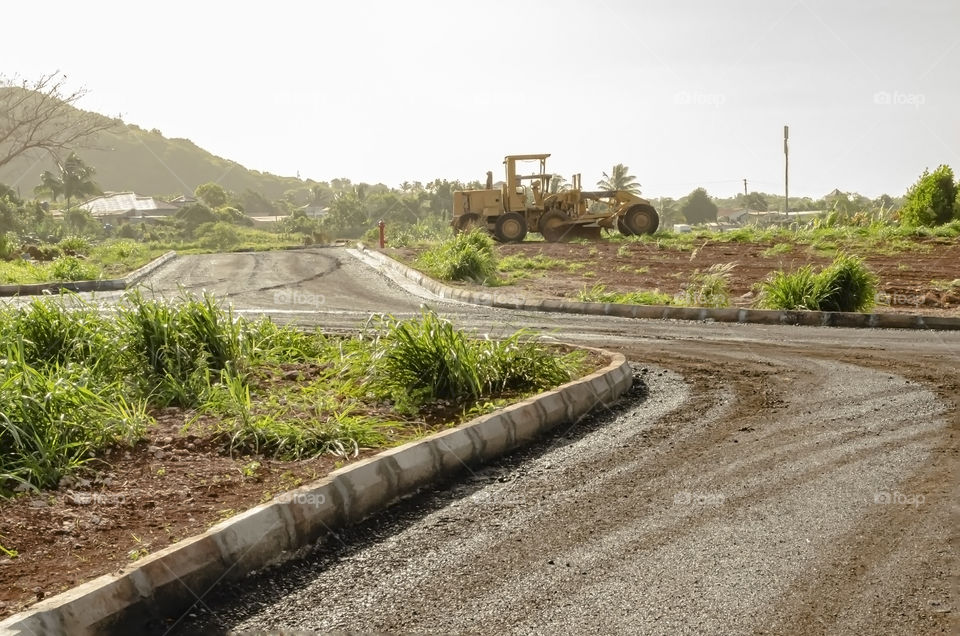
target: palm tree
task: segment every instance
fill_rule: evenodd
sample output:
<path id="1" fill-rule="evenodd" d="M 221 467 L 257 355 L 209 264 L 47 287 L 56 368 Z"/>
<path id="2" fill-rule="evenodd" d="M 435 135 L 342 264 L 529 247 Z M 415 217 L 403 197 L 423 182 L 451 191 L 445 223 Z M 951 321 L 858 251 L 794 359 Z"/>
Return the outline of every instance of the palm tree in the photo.
<path id="1" fill-rule="evenodd" d="M 70 210 L 72 198 L 89 196 L 100 193 L 100 189 L 92 179 L 95 169 L 85 164 L 75 153 L 71 153 L 63 164 L 58 163 L 59 176 L 45 170 L 41 175 L 41 184 L 35 188 L 35 194 L 49 194 L 55 202 L 62 195 L 66 201 L 66 209 Z"/>
<path id="2" fill-rule="evenodd" d="M 597 182 L 597 187 L 606 190 L 621 190 L 633 193 L 639 195 L 641 186 L 636 180 L 635 176 L 629 174 L 629 168 L 623 164 L 615 164 L 609 176 L 606 172 L 602 173 L 604 178 Z"/>
<path id="3" fill-rule="evenodd" d="M 552 175 L 549 182 L 549 194 L 555 194 L 567 190 L 571 187 L 563 176 L 559 175 Z"/>
<path id="4" fill-rule="evenodd" d="M 70 210 L 70 202 L 72 198 L 89 196 L 101 193 L 100 189 L 93 180 L 95 169 L 85 164 L 75 153 L 71 153 L 61 167 L 61 181 L 63 188 L 63 194 L 66 200 L 67 209 Z"/>

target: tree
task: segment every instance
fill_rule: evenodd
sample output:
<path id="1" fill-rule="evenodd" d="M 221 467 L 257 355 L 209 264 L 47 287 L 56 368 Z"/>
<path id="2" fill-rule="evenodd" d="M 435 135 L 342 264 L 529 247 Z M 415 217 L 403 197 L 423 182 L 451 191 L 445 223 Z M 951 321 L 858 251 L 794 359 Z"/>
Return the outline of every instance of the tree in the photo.
<path id="1" fill-rule="evenodd" d="M 348 238 L 360 237 L 368 228 L 368 221 L 365 207 L 363 202 L 355 191 L 340 193 L 331 204 L 329 214 L 322 219 L 321 226 L 324 231 L 335 237 Z"/>
<path id="2" fill-rule="evenodd" d="M 949 166 L 941 165 L 932 174 L 926 169 L 919 179 L 907 192 L 900 214 L 901 223 L 910 226 L 933 226 L 947 223 L 957 216 L 955 208 L 958 191 L 952 170 Z"/>
<path id="3" fill-rule="evenodd" d="M 197 186 L 194 192 L 195 196 L 206 204 L 209 208 L 218 208 L 225 205 L 228 199 L 228 194 L 224 188 L 218 184 L 213 182 L 209 182 Z"/>
<path id="4" fill-rule="evenodd" d="M 0 76 L 0 168 L 22 155 L 46 152 L 55 157 L 61 156 L 63 152 L 81 144 L 99 132 L 110 129 L 116 122 L 99 114 L 78 110 L 75 105 L 86 93 L 85 89 L 70 91 L 66 89 L 66 77 L 57 71 L 32 82 L 25 80 L 18 82 Z"/>
<path id="5" fill-rule="evenodd" d="M 749 210 L 760 212 L 768 211 L 769 205 L 763 194 L 753 191 L 744 197 L 744 207 Z"/>
<path id="6" fill-rule="evenodd" d="M 59 196 L 63 196 L 66 202 L 66 209 L 70 210 L 72 199 L 85 197 L 100 193 L 100 189 L 93 180 L 95 169 L 87 164 L 74 153 L 70 153 L 65 162 L 58 164 L 59 176 L 45 170 L 41 175 L 41 184 L 35 188 L 35 194 L 49 194 L 55 202 Z"/>
<path id="7" fill-rule="evenodd" d="M 687 198 L 687 199 L 681 207 L 681 212 L 689 224 L 696 224 L 714 222 L 717 220 L 717 206 L 710 198 L 705 189 L 701 188 L 696 188 Z"/>
<path id="8" fill-rule="evenodd" d="M 273 216 L 277 214 L 277 210 L 275 205 L 260 193 L 249 188 L 247 188 L 236 198 L 234 206 L 240 209 L 247 214 L 252 215 Z"/>
<path id="9" fill-rule="evenodd" d="M 624 190 L 639 195 L 641 186 L 636 181 L 636 177 L 629 174 L 629 168 L 623 164 L 615 164 L 609 176 L 606 172 L 602 173 L 604 178 L 597 182 L 597 187 L 603 190 Z"/>
<path id="10" fill-rule="evenodd" d="M 55 203 L 63 194 L 63 185 L 61 179 L 50 171 L 46 170 L 41 175 L 41 184 L 34 188 L 34 193 L 38 196 L 49 196 Z"/>
<path id="11" fill-rule="evenodd" d="M 175 218 L 182 221 L 187 231 L 192 234 L 197 227 L 203 224 L 216 222 L 220 218 L 211 209 L 202 203 L 195 203 L 181 208 L 175 213 Z"/>
<path id="12" fill-rule="evenodd" d="M 660 209 L 657 211 L 660 218 L 660 227 L 665 228 L 671 227 L 685 221 L 677 201 L 668 197 L 664 197 L 660 199 Z"/>

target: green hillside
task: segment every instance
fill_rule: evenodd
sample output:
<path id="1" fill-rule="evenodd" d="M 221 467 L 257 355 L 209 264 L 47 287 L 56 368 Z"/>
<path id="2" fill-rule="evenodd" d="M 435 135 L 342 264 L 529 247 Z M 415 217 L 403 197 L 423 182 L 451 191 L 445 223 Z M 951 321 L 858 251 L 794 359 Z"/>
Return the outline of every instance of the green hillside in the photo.
<path id="1" fill-rule="evenodd" d="M 158 131 L 148 131 L 118 120 L 112 129 L 87 140 L 82 147 L 74 149 L 84 161 L 96 169 L 95 181 L 104 191 L 134 191 L 140 194 L 162 196 L 167 195 L 192 194 L 197 185 L 208 182 L 217 182 L 228 190 L 240 193 L 247 189 L 262 193 L 267 199 L 276 200 L 288 190 L 306 185 L 304 181 L 293 177 L 283 177 L 248 169 L 237 163 L 214 155 L 186 139 L 166 138 Z M 26 196 L 39 182 L 39 176 L 45 170 L 54 170 L 53 160 L 42 155 L 29 158 L 20 158 L 0 169 L 0 183 L 11 185 Z"/>

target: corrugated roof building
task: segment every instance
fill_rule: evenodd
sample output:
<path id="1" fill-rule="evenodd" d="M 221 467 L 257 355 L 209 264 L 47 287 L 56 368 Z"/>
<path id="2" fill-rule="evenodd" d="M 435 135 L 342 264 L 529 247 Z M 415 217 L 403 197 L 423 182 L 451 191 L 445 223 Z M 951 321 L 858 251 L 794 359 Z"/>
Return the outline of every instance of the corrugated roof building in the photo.
<path id="1" fill-rule="evenodd" d="M 79 207 L 88 210 L 92 216 L 98 219 L 119 221 L 123 220 L 136 221 L 148 220 L 152 218 L 169 216 L 179 210 L 178 206 L 153 197 L 141 196 L 131 192 L 122 192 L 118 193 L 106 193 L 82 203 Z"/>

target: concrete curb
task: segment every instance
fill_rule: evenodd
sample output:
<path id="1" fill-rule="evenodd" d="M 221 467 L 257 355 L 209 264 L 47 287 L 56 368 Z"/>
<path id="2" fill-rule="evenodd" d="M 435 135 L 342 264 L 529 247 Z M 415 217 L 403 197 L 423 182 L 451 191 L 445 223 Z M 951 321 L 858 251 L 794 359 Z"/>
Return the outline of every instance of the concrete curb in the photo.
<path id="1" fill-rule="evenodd" d="M 49 293 L 58 293 L 62 290 L 77 292 L 93 292 L 122 290 L 132 286 L 164 264 L 176 257 L 176 251 L 170 251 L 132 272 L 122 279 L 107 279 L 91 281 L 84 281 L 43 283 L 19 285 L 0 285 L 0 296 L 18 296 L 39 295 Z"/>
<path id="2" fill-rule="evenodd" d="M 650 319 L 665 319 L 774 325 L 789 325 L 872 328 L 960 330 L 960 318 L 891 313 L 870 313 L 803 311 L 790 311 L 726 308 L 716 309 L 708 308 L 638 305 L 610 303 L 592 303 L 525 296 L 516 292 L 480 292 L 452 287 L 439 282 L 416 270 L 396 261 L 383 253 L 371 250 L 358 243 L 357 250 L 363 261 L 381 271 L 396 273 L 439 297 L 474 304 L 501 308 Z"/>
<path id="3" fill-rule="evenodd" d="M 293 555 L 297 550 L 329 535 L 336 529 L 358 521 L 427 486 L 475 464 L 491 460 L 527 443 L 562 423 L 572 423 L 598 406 L 609 406 L 632 386 L 632 370 L 623 355 L 602 352 L 612 360 L 606 367 L 590 375 L 501 410 L 337 470 L 326 477 L 231 518 L 205 532 L 146 557 L 118 573 L 106 575 L 39 603 L 0 622 L 0 635 L 139 633 L 147 620 L 182 612 L 221 580 L 237 578 Z"/>

